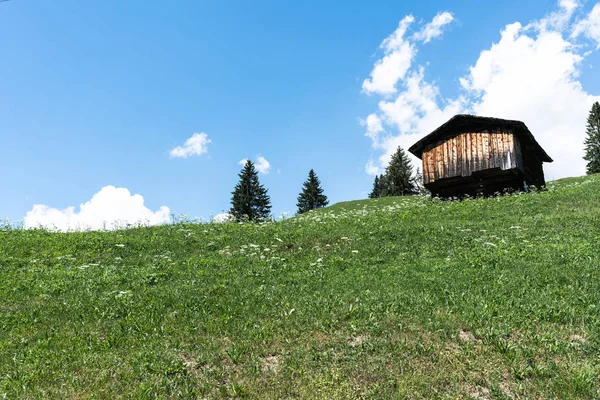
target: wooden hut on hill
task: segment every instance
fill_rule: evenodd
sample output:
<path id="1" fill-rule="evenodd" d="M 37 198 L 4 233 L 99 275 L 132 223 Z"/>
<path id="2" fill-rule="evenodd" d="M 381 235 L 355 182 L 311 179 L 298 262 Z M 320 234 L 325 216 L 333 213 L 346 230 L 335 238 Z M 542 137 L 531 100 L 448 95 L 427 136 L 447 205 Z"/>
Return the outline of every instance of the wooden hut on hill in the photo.
<path id="1" fill-rule="evenodd" d="M 507 189 L 521 190 L 527 185 L 534 185 L 540 187 L 545 185 L 542 163 L 553 161 L 537 142 L 525 124 L 520 121 L 465 115 L 456 115 L 448 121 L 410 147 L 409 151 L 422 160 L 424 186 L 431 191 L 434 196 L 448 197 L 480 194 L 487 195 Z"/>

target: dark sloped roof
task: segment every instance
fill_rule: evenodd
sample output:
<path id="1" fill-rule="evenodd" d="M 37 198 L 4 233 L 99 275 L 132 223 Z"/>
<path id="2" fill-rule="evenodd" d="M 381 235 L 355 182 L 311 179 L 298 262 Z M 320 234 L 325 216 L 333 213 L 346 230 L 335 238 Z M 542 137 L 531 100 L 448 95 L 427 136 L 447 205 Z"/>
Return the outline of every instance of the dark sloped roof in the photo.
<path id="1" fill-rule="evenodd" d="M 551 162 L 553 161 L 547 153 L 542 148 L 524 123 L 520 121 L 470 115 L 466 114 L 457 114 L 445 123 L 410 147 L 409 151 L 420 159 L 428 145 L 457 135 L 461 133 L 472 132 L 472 133 L 505 127 L 511 129 L 512 133 L 519 137 L 522 147 L 537 153 L 542 162 Z"/>

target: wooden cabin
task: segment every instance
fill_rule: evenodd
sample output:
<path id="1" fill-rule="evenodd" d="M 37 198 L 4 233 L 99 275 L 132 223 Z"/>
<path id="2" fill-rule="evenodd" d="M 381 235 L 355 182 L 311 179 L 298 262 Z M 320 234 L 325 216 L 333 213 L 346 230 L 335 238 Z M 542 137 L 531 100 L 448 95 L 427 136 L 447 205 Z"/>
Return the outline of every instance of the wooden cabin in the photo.
<path id="1" fill-rule="evenodd" d="M 530 185 L 541 187 L 545 185 L 542 163 L 553 161 L 537 142 L 525 124 L 521 121 L 466 115 L 456 115 L 448 121 L 410 147 L 409 151 L 422 160 L 423 185 L 435 196 L 450 197 L 488 195 L 508 189 L 521 190 Z"/>

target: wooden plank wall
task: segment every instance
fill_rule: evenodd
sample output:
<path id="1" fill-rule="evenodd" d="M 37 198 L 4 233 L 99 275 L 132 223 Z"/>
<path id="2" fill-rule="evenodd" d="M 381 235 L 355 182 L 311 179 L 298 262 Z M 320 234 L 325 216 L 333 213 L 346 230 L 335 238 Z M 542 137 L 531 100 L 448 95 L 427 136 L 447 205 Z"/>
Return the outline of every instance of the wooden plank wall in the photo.
<path id="1" fill-rule="evenodd" d="M 474 172 L 492 168 L 500 168 L 504 170 L 516 168 L 523 169 L 523 163 L 519 144 L 512 134 L 498 131 L 497 132 L 464 133 L 439 143 L 422 154 L 424 184 L 428 184 L 440 179 L 463 176 L 469 176 Z"/>

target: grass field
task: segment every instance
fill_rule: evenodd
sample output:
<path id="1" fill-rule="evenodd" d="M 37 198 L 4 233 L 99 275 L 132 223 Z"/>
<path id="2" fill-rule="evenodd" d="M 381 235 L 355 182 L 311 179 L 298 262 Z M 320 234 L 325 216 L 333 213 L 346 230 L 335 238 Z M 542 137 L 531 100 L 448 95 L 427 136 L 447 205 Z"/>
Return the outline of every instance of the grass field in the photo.
<path id="1" fill-rule="evenodd" d="M 0 230 L 0 398 L 219 398 L 223 397 L 336 399 L 341 398 L 555 399 L 600 398 L 600 175 L 554 181 L 545 192 L 445 203 L 425 197 L 393 198 L 348 202 L 280 222 L 260 224 L 181 224 L 112 232 L 52 233 L 40 230 Z"/>

